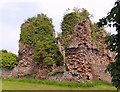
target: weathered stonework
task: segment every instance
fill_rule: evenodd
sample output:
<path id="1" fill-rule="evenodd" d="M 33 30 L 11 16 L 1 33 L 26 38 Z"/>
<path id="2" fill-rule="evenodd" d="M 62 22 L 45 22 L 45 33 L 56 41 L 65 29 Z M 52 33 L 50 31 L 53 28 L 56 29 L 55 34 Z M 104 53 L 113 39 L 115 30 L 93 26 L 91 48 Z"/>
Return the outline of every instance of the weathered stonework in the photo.
<path id="1" fill-rule="evenodd" d="M 19 50 L 18 54 L 19 52 L 18 58 L 19 56 L 19 64 L 13 69 L 12 74 L 14 77 L 24 77 L 29 74 L 31 73 L 29 72 L 31 72 L 33 68 L 35 63 L 34 63 L 32 58 L 33 56 L 33 52 L 32 48 L 28 47 L 26 47 L 28 46 L 20 42 L 19 45 Z"/>
<path id="2" fill-rule="evenodd" d="M 109 76 L 109 74 L 105 74 L 104 71 L 107 68 L 102 66 L 106 66 L 111 62 L 113 62 L 115 57 L 115 53 L 113 53 L 106 49 L 107 45 L 106 45 L 104 40 L 105 34 L 102 34 L 102 32 L 99 36 L 98 34 L 99 38 L 98 36 L 95 42 L 92 38 L 92 31 L 91 31 L 89 19 L 88 20 L 84 20 L 80 23 L 77 24 L 79 25 L 76 25 L 74 29 L 75 29 L 72 35 L 72 41 L 68 48 L 67 49 L 65 53 L 65 63 L 66 71 L 74 78 L 72 79 L 76 81 L 89 80 L 95 80 L 93 79 L 99 80 L 103 80 L 107 81 L 110 80 L 110 76 L 108 80 L 105 79 L 107 78 L 103 76 Z M 100 65 L 102 69 L 103 68 L 100 72 L 99 68 L 100 69 Z M 98 32 L 101 30 L 97 30 Z M 97 69 L 98 67 L 98 71 Z M 98 66 L 99 64 L 99 67 Z"/>
<path id="3" fill-rule="evenodd" d="M 19 45 L 19 57 L 18 55 L 19 59 L 19 64 L 14 68 L 12 72 L 12 76 L 17 77 L 32 77 L 38 79 L 48 79 L 48 73 L 52 70 L 51 67 L 48 67 L 41 62 L 37 62 L 33 61 L 33 54 L 34 56 L 33 52 L 34 53 L 32 45 L 31 47 L 26 47 L 28 46 L 20 42 Z"/>
<path id="4" fill-rule="evenodd" d="M 29 47 L 21 42 L 19 44 L 19 63 L 13 70 L 11 75 L 15 77 L 30 77 L 38 79 L 46 79 L 64 81 L 81 81 L 79 82 L 86 80 L 100 80 L 109 81 L 109 83 L 111 79 L 109 74 L 104 72 L 106 68 L 107 64 L 114 61 L 115 55 L 115 53 L 111 52 L 105 48 L 108 46 L 105 43 L 104 38 L 106 34 L 105 33 L 101 33 L 100 30 L 97 30 L 98 35 L 99 34 L 96 40 L 97 41 L 93 40 L 92 35 L 92 31 L 90 25 L 90 20 L 88 19 L 84 20 L 83 20 L 74 27 L 74 30 L 71 35 L 72 40 L 70 44 L 66 50 L 65 51 L 63 45 L 63 40 L 60 38 L 58 38 L 58 43 L 59 49 L 62 54 L 64 57 L 64 65 L 62 68 L 59 66 L 54 65 L 52 66 L 47 66 L 45 65 L 41 62 L 37 62 L 33 61 L 33 55 L 34 51 L 33 50 L 34 46 L 30 45 L 32 46 Z M 61 70 L 61 69 L 65 70 L 63 74 L 57 74 L 53 76 L 50 75 L 51 72 L 57 71 Z"/>

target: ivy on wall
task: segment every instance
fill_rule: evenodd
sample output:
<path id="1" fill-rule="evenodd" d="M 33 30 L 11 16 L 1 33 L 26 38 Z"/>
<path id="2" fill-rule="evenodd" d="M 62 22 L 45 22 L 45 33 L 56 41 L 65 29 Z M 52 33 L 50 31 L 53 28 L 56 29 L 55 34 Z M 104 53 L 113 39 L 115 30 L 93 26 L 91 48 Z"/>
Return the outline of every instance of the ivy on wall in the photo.
<path id="1" fill-rule="evenodd" d="M 54 28 L 52 24 L 52 19 L 48 18 L 45 14 L 39 14 L 35 17 L 29 18 L 25 21 L 26 22 L 22 24 L 21 28 L 20 41 L 27 45 L 29 47 L 33 46 L 34 48 L 34 55 L 33 57 L 34 61 L 39 61 L 45 63 L 47 65 L 51 65 L 55 63 L 57 63 L 59 66 L 63 60 L 63 57 L 60 52 L 57 45 L 56 46 L 55 39 L 55 35 Z"/>

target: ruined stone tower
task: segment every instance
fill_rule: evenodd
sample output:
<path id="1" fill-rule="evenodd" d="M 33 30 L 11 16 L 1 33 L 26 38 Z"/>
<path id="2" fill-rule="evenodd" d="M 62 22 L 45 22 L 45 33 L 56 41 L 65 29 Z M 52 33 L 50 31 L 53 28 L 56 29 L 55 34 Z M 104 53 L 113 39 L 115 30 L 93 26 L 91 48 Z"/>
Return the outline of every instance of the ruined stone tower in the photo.
<path id="1" fill-rule="evenodd" d="M 92 37 L 92 31 L 90 25 L 90 20 L 88 19 L 84 20 L 83 20 L 74 27 L 74 32 L 71 34 L 72 40 L 70 44 L 66 50 L 65 53 L 65 62 L 66 72 L 68 76 L 70 76 L 71 80 L 79 81 L 86 80 L 100 80 L 109 81 L 109 83 L 111 79 L 109 74 L 107 73 L 105 73 L 106 66 L 111 62 L 113 62 L 115 57 L 115 53 L 111 52 L 105 48 L 108 46 L 105 43 L 104 38 L 106 35 L 106 33 L 104 32 L 99 32 L 101 31 L 96 29 L 96 30 L 98 34 L 97 38 L 94 40 Z M 68 80 L 70 80 L 69 78 Z"/>
<path id="2" fill-rule="evenodd" d="M 67 48 L 64 48 L 64 44 L 63 46 L 64 41 L 62 37 L 57 38 L 59 50 L 63 56 L 64 58 L 64 62 L 63 66 L 57 66 L 54 64 L 51 66 L 50 67 L 46 65 L 41 62 L 34 62 L 33 58 L 34 52 L 33 48 L 35 47 L 31 45 L 31 46 L 28 47 L 28 46 L 20 41 L 19 44 L 19 62 L 17 66 L 13 69 L 12 74 L 15 77 L 30 77 L 38 79 L 46 79 L 64 81 L 78 81 L 80 82 L 86 80 L 98 80 L 111 81 L 110 75 L 107 73 L 105 73 L 106 66 L 111 62 L 113 62 L 115 57 L 115 53 L 111 52 L 106 48 L 107 46 L 104 40 L 104 37 L 108 34 L 104 31 L 102 31 L 98 28 L 97 28 L 94 30 L 96 34 L 96 38 L 93 38 L 93 30 L 91 26 L 91 22 L 89 18 L 83 18 L 82 20 L 77 23 L 76 24 L 73 28 L 73 31 L 68 35 L 71 37 L 71 41 Z M 63 68 L 63 72 L 60 74 L 56 74 L 59 73 L 60 73 Z M 54 73 L 57 73 L 54 75 L 50 75 Z M 22 27 L 26 26 L 28 25 L 25 25 Z"/>

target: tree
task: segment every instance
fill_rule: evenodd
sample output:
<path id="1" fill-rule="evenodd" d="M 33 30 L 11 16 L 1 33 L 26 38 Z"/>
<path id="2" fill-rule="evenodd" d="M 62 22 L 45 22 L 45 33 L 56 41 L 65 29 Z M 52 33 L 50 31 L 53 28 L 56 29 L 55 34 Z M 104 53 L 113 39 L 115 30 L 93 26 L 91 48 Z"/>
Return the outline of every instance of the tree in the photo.
<path id="1" fill-rule="evenodd" d="M 63 60 L 63 58 L 60 52 L 58 47 L 55 42 L 56 42 L 55 36 L 54 27 L 52 24 L 52 19 L 48 18 L 45 14 L 38 14 L 37 16 L 30 18 L 29 18 L 25 21 L 26 22 L 22 24 L 21 28 L 20 41 L 25 44 L 30 48 L 33 48 L 34 53 L 33 60 L 38 62 L 42 62 L 47 65 L 51 65 L 55 63 L 57 63 L 57 65 L 60 65 Z"/>
<path id="2" fill-rule="evenodd" d="M 101 19 L 100 18 L 100 22 L 98 22 L 98 26 L 104 26 L 106 25 L 110 27 L 116 27 L 116 30 L 117 34 L 114 34 L 106 37 L 106 41 L 108 44 L 108 49 L 110 49 L 112 51 L 116 52 L 116 55 L 115 62 L 110 63 L 107 68 L 107 71 L 111 74 L 112 80 L 113 85 L 118 89 L 116 90 L 120 90 L 120 0 L 117 0 L 115 3 L 114 7 L 113 7 L 106 17 L 105 17 Z"/>
<path id="3" fill-rule="evenodd" d="M 9 69 L 13 69 L 16 64 L 18 63 L 18 59 L 16 55 L 12 53 L 7 51 L 8 50 L 0 50 L 1 56 L 2 56 L 0 60 L 0 64 L 1 62 L 0 66 L 2 66 L 4 68 Z"/>

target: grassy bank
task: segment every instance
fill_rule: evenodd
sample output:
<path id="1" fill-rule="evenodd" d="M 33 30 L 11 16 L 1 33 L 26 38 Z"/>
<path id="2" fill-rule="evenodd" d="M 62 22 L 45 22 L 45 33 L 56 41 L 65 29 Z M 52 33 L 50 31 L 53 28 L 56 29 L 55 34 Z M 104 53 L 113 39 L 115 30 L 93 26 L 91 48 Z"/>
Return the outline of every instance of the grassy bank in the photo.
<path id="1" fill-rule="evenodd" d="M 88 81 L 83 83 L 73 82 L 61 82 L 57 81 L 43 80 L 38 80 L 26 78 L 22 78 L 16 79 L 18 78 L 14 79 L 16 78 L 11 78 L 9 79 L 3 79 L 2 83 L 4 91 L 5 90 L 115 90 L 115 88 L 110 84 L 106 82 L 100 81 Z"/>

